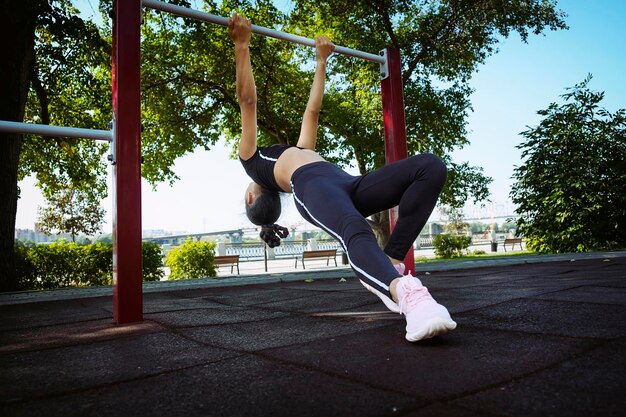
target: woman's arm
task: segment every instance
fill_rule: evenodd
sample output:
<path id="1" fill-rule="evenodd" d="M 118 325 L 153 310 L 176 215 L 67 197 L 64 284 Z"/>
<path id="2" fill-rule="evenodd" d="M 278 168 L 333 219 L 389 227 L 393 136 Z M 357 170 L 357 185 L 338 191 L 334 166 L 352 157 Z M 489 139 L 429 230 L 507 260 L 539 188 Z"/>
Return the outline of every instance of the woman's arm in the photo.
<path id="1" fill-rule="evenodd" d="M 239 145 L 239 155 L 244 161 L 253 156 L 257 148 L 257 109 L 256 105 L 257 101 L 254 77 L 250 60 L 249 43 L 251 35 L 251 25 L 249 20 L 234 13 L 228 22 L 228 31 L 235 44 L 236 78 L 236 88 L 237 96 L 241 111 L 242 133 Z"/>
<path id="2" fill-rule="evenodd" d="M 300 134 L 297 144 L 300 147 L 315 150 L 318 122 L 320 110 L 324 93 L 327 59 L 334 49 L 334 45 L 325 37 L 315 37 L 316 49 L 316 61 L 317 65 L 309 98 L 303 117 Z"/>

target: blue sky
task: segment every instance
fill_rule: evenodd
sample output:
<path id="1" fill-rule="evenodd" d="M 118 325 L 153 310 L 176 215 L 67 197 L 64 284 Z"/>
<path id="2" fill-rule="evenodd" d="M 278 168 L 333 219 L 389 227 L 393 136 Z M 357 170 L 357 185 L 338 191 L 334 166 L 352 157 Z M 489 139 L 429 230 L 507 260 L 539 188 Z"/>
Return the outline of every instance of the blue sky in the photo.
<path id="1" fill-rule="evenodd" d="M 589 73 L 593 74 L 591 89 L 606 92 L 602 105 L 611 111 L 626 107 L 626 52 L 623 45 L 626 41 L 626 26 L 623 19 L 626 14 L 626 2 L 619 0 L 590 1 L 580 0 L 564 0 L 557 3 L 568 14 L 566 21 L 570 29 L 530 37 L 527 44 L 522 43 L 518 35 L 514 34 L 499 44 L 499 52 L 487 60 L 473 77 L 471 84 L 475 91 L 471 98 L 474 111 L 468 119 L 470 145 L 453 153 L 455 162 L 467 161 L 472 165 L 483 167 L 485 174 L 493 178 L 491 203 L 484 208 L 467 205 L 466 214 L 467 218 L 499 216 L 512 214 L 514 208 L 508 197 L 514 167 L 521 164 L 520 151 L 515 147 L 523 140 L 519 133 L 540 122 L 536 112 L 547 107 L 552 102 L 561 102 L 560 96 L 567 88 L 581 82 Z M 154 190 L 144 183 L 142 198 L 143 229 L 163 229 L 171 231 L 200 232 L 252 226 L 244 216 L 243 193 L 248 181 L 238 161 L 228 159 L 229 151 L 221 144 L 208 152 L 200 150 L 177 161 L 174 171 L 182 178 L 172 186 L 161 184 Z M 21 183 L 22 197 L 18 204 L 17 228 L 32 228 L 36 219 L 37 207 L 45 203 L 34 185 L 35 181 L 31 177 Z M 289 199 L 285 199 L 282 223 L 306 228 L 306 223 L 300 218 Z M 102 203 L 107 212 L 107 221 L 104 230 L 111 231 L 111 198 Z M 98 0 L 89 0 L 95 10 Z M 91 11 L 88 4 L 83 10 L 89 15 Z M 432 218 L 439 218 L 437 211 Z"/>
<path id="2" fill-rule="evenodd" d="M 519 150 L 514 147 L 524 139 L 518 134 L 530 126 L 535 126 L 540 120 L 536 112 L 547 107 L 551 102 L 562 102 L 559 96 L 568 88 L 580 82 L 590 73 L 594 75 L 590 88 L 607 93 L 602 105 L 611 111 L 626 107 L 626 54 L 623 45 L 626 40 L 626 29 L 622 18 L 626 15 L 626 2 L 613 0 L 597 2 L 577 0 L 559 1 L 559 5 L 568 15 L 566 21 L 571 29 L 565 31 L 549 32 L 544 35 L 530 37 L 526 45 L 515 34 L 501 42 L 498 53 L 490 58 L 473 78 L 471 84 L 475 91 L 471 98 L 474 110 L 469 119 L 470 145 L 454 154 L 456 161 L 468 161 L 473 165 L 482 166 L 486 174 L 494 179 L 491 190 L 496 213 L 501 213 L 504 206 L 513 208 L 507 202 L 512 181 L 513 167 L 521 163 Z M 467 209 L 465 213 L 469 216 L 476 214 L 488 215 L 493 209 L 489 204 L 487 210 Z"/>

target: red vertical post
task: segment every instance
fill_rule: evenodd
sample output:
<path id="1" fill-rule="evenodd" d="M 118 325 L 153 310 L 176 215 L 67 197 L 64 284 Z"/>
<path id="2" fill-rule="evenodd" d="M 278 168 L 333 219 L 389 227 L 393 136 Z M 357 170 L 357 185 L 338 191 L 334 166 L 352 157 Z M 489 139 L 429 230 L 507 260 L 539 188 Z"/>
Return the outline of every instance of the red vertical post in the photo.
<path id="1" fill-rule="evenodd" d="M 401 68 L 401 61 L 399 49 L 390 47 L 386 49 L 387 63 L 387 72 L 386 77 L 381 80 L 382 107 L 385 135 L 385 155 L 387 164 L 407 158 L 407 148 L 402 75 Z M 415 275 L 415 265 L 413 248 L 411 247 L 407 253 L 404 260 L 407 272 Z M 391 231 L 395 226 L 398 215 L 397 207 L 389 210 L 390 226 Z"/>
<path id="2" fill-rule="evenodd" d="M 142 280 L 141 237 L 141 219 L 140 90 L 140 44 L 141 0 L 115 0 L 113 8 L 112 97 L 115 140 L 113 157 L 113 316 L 115 323 L 120 324 L 143 320 Z"/>

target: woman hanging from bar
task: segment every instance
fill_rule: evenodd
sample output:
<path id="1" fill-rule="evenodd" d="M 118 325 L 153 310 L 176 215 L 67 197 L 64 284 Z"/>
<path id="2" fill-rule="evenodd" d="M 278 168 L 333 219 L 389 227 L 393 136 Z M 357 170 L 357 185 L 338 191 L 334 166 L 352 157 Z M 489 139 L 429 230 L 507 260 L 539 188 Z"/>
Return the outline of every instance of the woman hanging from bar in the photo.
<path id="1" fill-rule="evenodd" d="M 280 193 L 292 193 L 297 209 L 306 220 L 326 231 L 340 242 L 356 275 L 367 289 L 378 296 L 390 310 L 406 315 L 406 340 L 416 341 L 442 334 L 457 327 L 446 308 L 436 302 L 419 280 L 409 274 L 404 275 L 405 267 L 401 262 L 417 237 L 435 206 L 446 179 L 447 171 L 442 161 L 434 155 L 422 154 L 394 163 L 362 176 L 352 176 L 322 158 L 315 150 L 318 121 L 324 91 L 326 63 L 335 46 L 325 37 L 316 37 L 316 68 L 314 78 L 296 146 L 282 145 L 257 147 L 256 87 L 250 60 L 249 44 L 251 35 L 251 23 L 245 18 L 235 14 L 229 20 L 228 29 L 235 46 L 236 76 L 236 89 L 241 111 L 242 133 L 239 145 L 239 156 L 245 170 L 252 180 L 245 193 L 246 212 L 251 222 L 262 227 L 261 238 L 271 247 L 279 245 L 280 239 L 287 236 L 287 229 L 275 224 L 281 214 Z M 399 210 L 398 219 L 384 252 L 379 245 L 365 217 L 396 206 Z"/>

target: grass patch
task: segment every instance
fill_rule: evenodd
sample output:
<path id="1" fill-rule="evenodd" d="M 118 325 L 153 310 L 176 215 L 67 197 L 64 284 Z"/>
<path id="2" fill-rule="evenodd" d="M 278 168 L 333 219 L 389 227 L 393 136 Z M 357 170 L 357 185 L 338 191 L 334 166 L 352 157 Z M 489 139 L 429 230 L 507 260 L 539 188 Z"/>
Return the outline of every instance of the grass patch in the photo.
<path id="1" fill-rule="evenodd" d="M 525 256 L 534 255 L 538 255 L 540 254 L 525 250 L 524 251 L 510 252 L 491 252 L 480 254 L 475 254 L 471 253 L 460 257 L 443 259 L 445 258 L 437 258 L 415 257 L 415 262 L 416 264 L 445 262 L 463 260 L 473 260 L 478 259 L 482 260 L 487 259 L 496 259 L 504 257 Z"/>

